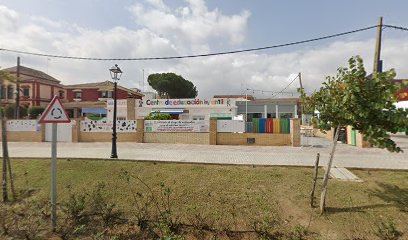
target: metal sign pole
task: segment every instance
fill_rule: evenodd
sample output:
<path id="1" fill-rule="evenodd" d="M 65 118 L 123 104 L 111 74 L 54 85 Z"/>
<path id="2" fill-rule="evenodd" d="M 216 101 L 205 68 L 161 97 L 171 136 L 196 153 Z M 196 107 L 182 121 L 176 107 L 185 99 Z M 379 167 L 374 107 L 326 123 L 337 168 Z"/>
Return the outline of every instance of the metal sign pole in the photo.
<path id="1" fill-rule="evenodd" d="M 57 217 L 56 209 L 57 195 L 57 187 L 56 183 L 57 179 L 57 159 L 56 161 L 57 153 L 57 123 L 52 123 L 52 141 L 51 162 L 51 211 L 52 231 L 54 232 L 56 231 Z"/>
<path id="2" fill-rule="evenodd" d="M 70 121 L 69 117 L 63 106 L 61 101 L 56 94 L 39 119 L 39 123 L 52 123 L 52 138 L 51 161 L 51 197 L 51 217 L 52 231 L 55 232 L 57 224 L 57 205 L 56 207 L 57 201 L 57 123 L 69 123 Z"/>

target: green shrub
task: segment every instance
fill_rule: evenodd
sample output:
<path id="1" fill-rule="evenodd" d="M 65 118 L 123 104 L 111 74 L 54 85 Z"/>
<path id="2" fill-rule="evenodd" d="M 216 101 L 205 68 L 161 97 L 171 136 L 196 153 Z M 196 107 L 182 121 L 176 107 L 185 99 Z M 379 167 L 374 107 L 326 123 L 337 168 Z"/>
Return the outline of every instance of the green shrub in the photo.
<path id="1" fill-rule="evenodd" d="M 145 116 L 145 120 L 172 120 L 172 117 L 168 114 L 164 114 L 157 112 L 153 112 L 155 113 L 150 113 L 146 118 Z"/>
<path id="2" fill-rule="evenodd" d="M 15 104 L 10 104 L 6 106 L 4 110 L 6 118 L 12 119 L 14 118 L 15 108 Z M 19 108 L 19 112 L 20 118 L 23 118 L 27 116 L 28 114 L 27 108 L 23 106 L 20 106 Z"/>
<path id="3" fill-rule="evenodd" d="M 397 240 L 401 238 L 403 234 L 402 232 L 398 230 L 394 222 L 392 221 L 387 221 L 385 222 L 380 222 L 380 223 L 377 228 L 377 232 L 375 233 L 378 238 L 382 240 Z"/>
<path id="4" fill-rule="evenodd" d="M 62 201 L 61 208 L 62 212 L 67 216 L 69 220 L 71 220 L 74 226 L 77 226 L 88 223 L 89 219 L 88 215 L 86 211 L 86 201 L 87 195 L 85 194 L 71 194 L 68 200 L 63 202 Z"/>
<path id="5" fill-rule="evenodd" d="M 96 121 L 103 119 L 105 117 L 102 117 L 98 114 L 85 114 L 86 117 L 91 120 Z"/>
<path id="6" fill-rule="evenodd" d="M 30 119 L 35 119 L 44 112 L 45 108 L 43 107 L 38 106 L 34 106 L 32 107 L 31 107 L 28 111 Z"/>
<path id="7" fill-rule="evenodd" d="M 108 226 L 112 226 L 118 222 L 122 215 L 122 212 L 118 210 L 116 204 L 110 201 L 111 197 L 106 194 L 105 185 L 104 183 L 98 183 L 95 188 L 89 196 L 89 203 L 90 211 L 93 216 L 99 217 L 102 221 L 105 227 Z"/>

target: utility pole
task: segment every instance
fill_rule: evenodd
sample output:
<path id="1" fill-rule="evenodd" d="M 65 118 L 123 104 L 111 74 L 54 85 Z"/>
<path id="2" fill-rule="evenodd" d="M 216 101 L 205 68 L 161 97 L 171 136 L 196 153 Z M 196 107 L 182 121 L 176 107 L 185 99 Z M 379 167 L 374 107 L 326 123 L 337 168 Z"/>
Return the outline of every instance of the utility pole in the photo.
<path id="1" fill-rule="evenodd" d="M 300 120 L 301 118 L 301 122 L 303 125 L 303 119 L 304 109 L 304 105 L 305 104 L 301 103 L 301 109 L 300 107 L 301 112 L 301 116 Z M 303 87 L 301 77 L 301 73 L 300 71 L 298 75 L 300 87 L 301 92 L 303 91 Z"/>
<path id="2" fill-rule="evenodd" d="M 381 62 L 380 57 L 381 59 L 381 42 L 382 34 L 383 18 L 381 17 L 379 17 L 377 28 L 376 44 L 375 49 L 374 60 L 373 73 L 380 72 L 382 71 Z"/>
<path id="3" fill-rule="evenodd" d="M 19 111 L 20 107 L 20 80 L 19 82 L 20 74 L 20 57 L 17 57 L 17 67 L 16 74 L 17 78 L 16 81 L 16 89 L 15 110 L 15 119 L 19 119 L 20 117 Z"/>
<path id="4" fill-rule="evenodd" d="M 245 123 L 247 122 L 248 112 L 248 93 L 247 95 L 248 88 L 246 88 L 245 93 Z"/>
<path id="5" fill-rule="evenodd" d="M 142 83 L 142 92 L 144 92 L 144 80 L 145 78 L 144 69 L 142 69 L 143 74 L 142 78 L 143 76 Z"/>

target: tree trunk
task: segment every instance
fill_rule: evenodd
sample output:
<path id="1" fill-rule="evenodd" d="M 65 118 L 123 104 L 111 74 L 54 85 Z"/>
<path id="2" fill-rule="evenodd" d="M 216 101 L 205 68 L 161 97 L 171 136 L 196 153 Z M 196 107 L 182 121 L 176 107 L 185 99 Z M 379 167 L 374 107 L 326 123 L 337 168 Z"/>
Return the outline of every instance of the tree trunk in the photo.
<path id="1" fill-rule="evenodd" d="M 313 209 L 314 205 L 315 198 L 314 196 L 316 185 L 318 174 L 318 172 L 320 153 L 317 153 L 317 157 L 316 158 L 314 172 L 312 184 L 312 189 L 310 195 L 310 205 Z"/>
<path id="2" fill-rule="evenodd" d="M 322 215 L 325 211 L 325 207 L 327 190 L 330 172 L 332 166 L 334 154 L 337 145 L 337 141 L 339 134 L 340 130 L 340 126 L 339 125 L 336 129 L 335 136 L 332 143 L 332 149 L 330 154 L 330 158 L 328 163 L 326 172 L 324 176 L 322 190 L 320 202 L 320 212 Z"/>
<path id="3" fill-rule="evenodd" d="M 7 202 L 8 201 L 7 182 L 7 154 L 8 156 L 7 149 L 7 145 L 6 138 L 7 140 L 6 133 L 6 122 L 4 117 L 0 109 L 0 111 L 2 138 L 3 157 L 2 162 L 2 184 L 3 198 L 3 202 Z"/>
<path id="4" fill-rule="evenodd" d="M 17 200 L 16 199 L 16 194 L 14 184 L 13 175 L 12 177 L 11 161 L 8 155 L 8 145 L 7 148 L 7 166 L 9 177 L 10 182 L 11 190 L 13 201 Z M 7 140 L 6 143 L 7 145 Z"/>
<path id="5" fill-rule="evenodd" d="M 3 115 L 0 113 L 2 128 L 1 126 L 2 136 L 2 140 L 3 160 L 3 197 L 5 194 L 6 198 L 7 199 L 2 201 L 8 201 L 7 186 L 7 172 L 8 172 L 10 179 L 9 177 L 10 182 L 12 197 L 14 201 L 16 198 L 16 194 L 14 186 L 13 176 L 12 175 L 11 162 L 9 157 L 8 146 L 6 122 L 7 122 Z"/>

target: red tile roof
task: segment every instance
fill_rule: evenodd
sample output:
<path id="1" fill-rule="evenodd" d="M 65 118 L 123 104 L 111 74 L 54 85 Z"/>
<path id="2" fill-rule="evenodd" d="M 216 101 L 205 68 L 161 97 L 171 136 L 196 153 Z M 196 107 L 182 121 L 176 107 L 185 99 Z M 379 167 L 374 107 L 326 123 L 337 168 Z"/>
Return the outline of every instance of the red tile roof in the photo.
<path id="1" fill-rule="evenodd" d="M 60 83 L 60 81 L 53 77 L 41 71 L 30 68 L 24 66 L 20 66 L 20 76 L 21 80 L 26 80 L 32 78 L 38 78 L 36 79 L 51 81 L 56 83 Z M 7 72 L 8 72 L 12 74 L 16 74 L 17 70 L 17 66 L 16 66 L 9 68 L 3 70 Z"/>

